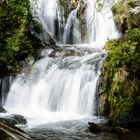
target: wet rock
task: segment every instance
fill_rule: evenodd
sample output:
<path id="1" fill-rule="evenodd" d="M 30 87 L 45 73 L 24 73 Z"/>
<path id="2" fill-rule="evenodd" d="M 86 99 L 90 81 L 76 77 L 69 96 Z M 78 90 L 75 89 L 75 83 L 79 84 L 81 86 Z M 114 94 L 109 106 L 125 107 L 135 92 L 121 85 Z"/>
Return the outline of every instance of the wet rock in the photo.
<path id="1" fill-rule="evenodd" d="M 117 133 L 127 133 L 131 131 L 129 129 L 117 126 L 117 127 L 112 128 L 110 131 L 110 132 Z"/>
<path id="2" fill-rule="evenodd" d="M 23 116 L 19 115 L 13 115 L 12 118 L 13 119 L 15 120 L 16 124 L 26 124 L 27 122 L 25 118 Z"/>
<path id="3" fill-rule="evenodd" d="M 101 116 L 108 116 L 110 111 L 110 107 L 109 103 L 107 99 L 107 96 L 102 93 L 103 94 L 100 94 L 98 108 L 98 115 Z"/>
<path id="4" fill-rule="evenodd" d="M 49 45 L 55 45 L 56 43 L 55 39 L 51 36 L 49 36 L 48 43 L 49 41 Z"/>
<path id="5" fill-rule="evenodd" d="M 23 116 L 19 115 L 17 115 L 13 114 L 13 115 L 1 117 L 0 120 L 0 140 L 30 140 L 30 136 L 24 132 L 24 131 L 19 128 L 18 128 L 14 125 L 21 124 L 26 124 L 26 120 Z"/>
<path id="6" fill-rule="evenodd" d="M 88 127 L 91 132 L 107 132 L 111 130 L 109 129 L 111 129 L 107 123 L 101 124 L 96 124 L 92 122 L 93 123 L 90 122 L 88 123 L 89 127 Z"/>
<path id="7" fill-rule="evenodd" d="M 0 113 L 6 113 L 7 112 L 1 105 L 0 108 Z"/>
<path id="8" fill-rule="evenodd" d="M 0 128 L 0 140 L 12 140 L 14 139 L 5 132 L 5 131 Z"/>
<path id="9" fill-rule="evenodd" d="M 88 123 L 89 127 L 88 127 L 91 132 L 101 132 L 101 130 L 100 128 L 97 124 L 93 123 L 89 123 L 91 122 Z"/>
<path id="10" fill-rule="evenodd" d="M 78 14 L 77 12 L 78 16 L 78 17 L 80 21 L 80 27 L 82 36 L 82 40 L 85 40 L 88 35 L 87 30 L 87 26 L 85 17 L 85 13 L 87 6 L 87 4 L 82 0 L 80 2 L 80 8 L 78 10 Z"/>
<path id="11" fill-rule="evenodd" d="M 26 119 L 22 116 L 18 115 L 12 115 L 10 116 L 1 117 L 0 119 L 0 123 L 1 122 L 5 124 L 14 125 L 21 124 L 22 125 L 27 123 Z"/>
<path id="12" fill-rule="evenodd" d="M 34 63 L 39 60 L 43 58 L 43 56 L 41 56 L 42 49 L 36 49 L 36 50 L 33 54 L 35 60 Z"/>
<path id="13" fill-rule="evenodd" d="M 128 133 L 130 130 L 129 129 L 118 126 L 111 126 L 107 123 L 100 124 L 96 124 L 92 122 L 93 123 L 90 122 L 88 123 L 89 127 L 88 127 L 90 131 L 94 133 L 101 132 L 117 133 Z"/>
<path id="14" fill-rule="evenodd" d="M 18 128 L 13 125 L 11 125 L 3 123 L 0 121 L 0 139 L 3 140 L 30 140 L 31 139 L 29 135 L 27 134 L 22 130 Z"/>

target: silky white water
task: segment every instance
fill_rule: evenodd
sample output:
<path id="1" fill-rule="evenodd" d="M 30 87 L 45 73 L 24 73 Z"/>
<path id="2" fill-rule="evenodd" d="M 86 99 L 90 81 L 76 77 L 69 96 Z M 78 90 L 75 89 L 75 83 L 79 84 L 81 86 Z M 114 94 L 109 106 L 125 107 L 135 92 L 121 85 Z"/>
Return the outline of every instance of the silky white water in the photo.
<path id="1" fill-rule="evenodd" d="M 80 22 L 77 11 L 81 8 L 81 1 L 78 2 L 76 9 L 72 10 L 68 15 L 67 20 L 64 16 L 64 11 L 61 9 L 60 11 L 60 6 L 57 0 L 37 0 L 39 1 L 30 0 L 31 6 L 33 13 L 36 18 L 41 24 L 44 30 L 43 35 L 50 36 L 54 38 L 59 45 L 60 49 L 57 50 L 53 49 L 46 49 L 42 50 L 42 59 L 41 59 L 34 63 L 30 71 L 24 72 L 16 78 L 12 85 L 5 103 L 5 107 L 9 112 L 21 114 L 30 118 L 38 120 L 39 123 L 44 122 L 53 122 L 63 120 L 79 119 L 80 118 L 93 116 L 95 112 L 96 105 L 95 100 L 96 102 L 95 96 L 98 90 L 99 80 L 101 72 L 101 68 L 104 60 L 106 56 L 106 52 L 102 49 L 107 39 L 115 38 L 120 37 L 116 29 L 115 24 L 112 17 L 112 12 L 109 7 L 105 8 L 98 12 L 97 13 L 96 0 L 83 0 L 82 3 L 86 5 L 86 8 L 83 15 L 85 22 L 85 33 L 83 36 L 80 26 Z M 68 46 L 64 44 L 75 44 Z M 61 27 L 64 27 L 62 32 Z"/>

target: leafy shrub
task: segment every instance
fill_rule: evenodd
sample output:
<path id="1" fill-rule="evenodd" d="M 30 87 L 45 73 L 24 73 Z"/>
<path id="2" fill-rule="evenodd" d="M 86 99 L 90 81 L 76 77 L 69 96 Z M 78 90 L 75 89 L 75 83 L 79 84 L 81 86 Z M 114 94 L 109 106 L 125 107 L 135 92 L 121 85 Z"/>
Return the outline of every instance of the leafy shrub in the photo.
<path id="1" fill-rule="evenodd" d="M 0 71 L 1 75 L 4 73 L 15 72 L 19 71 L 19 61 L 24 60 L 29 57 L 32 53 L 35 42 L 30 30 L 30 25 L 32 21 L 32 18 L 30 12 L 29 5 L 29 1 L 27 0 L 1 0 L 0 3 Z"/>
<path id="2" fill-rule="evenodd" d="M 130 115 L 132 111 L 134 104 L 140 104 L 136 99 L 140 97 L 139 86 L 140 88 L 140 39 L 139 41 L 140 35 L 140 28 L 135 28 L 131 30 L 130 30 L 127 35 L 123 36 L 121 39 L 117 40 L 109 40 L 106 44 L 106 50 L 108 51 L 109 55 L 103 67 L 103 89 L 105 93 L 108 97 L 108 102 L 109 100 L 111 108 L 110 112 L 110 116 L 114 121 L 118 122 L 120 117 L 123 116 Z"/>

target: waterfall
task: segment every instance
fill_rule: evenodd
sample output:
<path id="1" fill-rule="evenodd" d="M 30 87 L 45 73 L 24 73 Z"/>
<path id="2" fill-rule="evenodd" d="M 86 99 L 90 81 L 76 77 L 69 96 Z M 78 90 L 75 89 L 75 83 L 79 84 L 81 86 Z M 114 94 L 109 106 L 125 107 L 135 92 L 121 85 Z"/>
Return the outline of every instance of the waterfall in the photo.
<path id="1" fill-rule="evenodd" d="M 88 35 L 87 38 L 87 42 L 92 44 L 96 44 L 98 46 L 103 46 L 106 40 L 109 39 L 113 38 L 117 38 L 119 37 L 119 33 L 117 31 L 113 18 L 113 14 L 109 6 L 106 6 L 106 2 L 108 5 L 110 1 L 109 0 L 105 0 L 101 1 L 103 3 L 99 3 L 95 0 L 87 0 L 86 18 L 87 26 Z"/>
<path id="2" fill-rule="evenodd" d="M 15 76 L 6 76 L 5 78 L 1 79 L 0 80 L 0 105 L 4 105 L 7 95 L 12 84 L 14 77 Z"/>
<path id="3" fill-rule="evenodd" d="M 101 68 L 104 60 L 106 56 L 106 53 L 103 48 L 104 44 L 107 39 L 115 38 L 119 37 L 119 33 L 117 32 L 110 7 L 105 7 L 98 11 L 99 6 L 97 5 L 96 0 L 80 0 L 74 9 L 70 9 L 68 6 L 69 12 L 67 17 L 64 16 L 65 12 L 63 8 L 59 4 L 58 0 L 30 0 L 31 6 L 33 13 L 36 18 L 41 24 L 44 30 L 45 35 L 49 34 L 56 39 L 60 47 L 59 49 L 45 49 L 41 51 L 42 58 L 33 65 L 31 70 L 27 73 L 23 73 L 17 76 L 11 87 L 6 100 L 5 107 L 8 111 L 32 117 L 36 116 L 41 117 L 41 116 L 46 117 L 54 118 L 58 114 L 60 120 L 63 118 L 68 118 L 71 116 L 90 116 L 94 115 L 95 107 L 95 96 L 97 91 L 98 83 L 101 72 Z M 69 6 L 72 1 L 68 0 L 69 4 Z M 110 1 L 106 0 L 106 3 Z"/>
<path id="4" fill-rule="evenodd" d="M 47 34 L 52 37 L 56 40 L 58 44 L 93 44 L 93 46 L 100 47 L 98 46 L 103 47 L 106 40 L 109 39 L 114 38 L 118 38 L 119 34 L 116 28 L 113 18 L 113 14 L 109 5 L 110 4 L 111 6 L 112 2 L 116 2 L 116 0 L 101 0 L 101 2 L 96 0 L 79 0 L 76 8 L 72 10 L 71 9 L 67 18 L 64 16 L 65 12 L 68 12 L 68 10 L 64 12 L 63 5 L 59 4 L 59 0 L 30 0 L 32 10 L 34 15 L 39 22 L 42 26 L 44 30 L 45 36 L 47 36 Z M 80 24 L 81 20 L 85 21 L 83 29 L 82 30 L 82 25 Z M 67 0 L 68 6 L 70 5 L 71 0 Z M 79 11 L 82 9 L 83 13 Z M 83 19 L 79 18 L 82 17 Z M 50 38 L 45 37 L 48 39 Z"/>
<path id="5" fill-rule="evenodd" d="M 79 7 L 79 6 L 71 12 L 68 18 L 65 28 L 63 38 L 63 42 L 64 44 L 71 43 L 81 43 L 81 34 L 79 30 L 81 29 L 79 29 L 80 25 L 79 20 L 77 18 L 77 11 Z"/>

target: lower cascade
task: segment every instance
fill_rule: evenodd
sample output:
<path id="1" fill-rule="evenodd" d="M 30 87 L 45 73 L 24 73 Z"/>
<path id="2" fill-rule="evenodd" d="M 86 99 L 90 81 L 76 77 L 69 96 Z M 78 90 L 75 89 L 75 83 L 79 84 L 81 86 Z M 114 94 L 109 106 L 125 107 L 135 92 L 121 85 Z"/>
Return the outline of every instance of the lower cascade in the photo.
<path id="1" fill-rule="evenodd" d="M 48 112 L 56 112 L 69 114 L 73 114 L 94 115 L 94 106 L 95 108 L 94 100 L 99 77 L 101 72 L 100 71 L 103 59 L 105 56 L 105 52 L 103 51 L 84 48 L 72 48 L 67 48 L 60 52 L 55 53 L 57 56 L 53 58 L 47 55 L 42 59 L 36 62 L 29 73 L 24 73 L 18 76 L 14 83 L 13 83 L 9 93 L 5 104 L 5 108 L 12 112 L 21 113 L 23 112 L 37 114 Z M 65 56 L 68 51 L 77 55 L 75 56 Z"/>
<path id="2" fill-rule="evenodd" d="M 81 117 L 90 117 L 95 115 L 96 105 L 96 98 L 95 96 L 98 90 L 99 80 L 100 77 L 102 64 L 106 57 L 106 53 L 103 47 L 104 44 L 107 39 L 120 37 L 117 31 L 113 20 L 112 13 L 111 9 L 107 6 L 100 11 L 97 10 L 98 6 L 96 0 L 83 0 L 76 2 L 78 3 L 74 10 L 70 10 L 69 14 L 67 18 L 64 15 L 64 11 L 60 7 L 58 0 L 37 0 L 39 1 L 30 0 L 31 8 L 35 17 L 39 21 L 43 28 L 44 32 L 41 36 L 46 36 L 46 40 L 48 34 L 56 40 L 57 46 L 60 49 L 43 49 L 41 53 L 41 59 L 34 63 L 30 70 L 27 70 L 21 74 L 17 76 L 12 84 L 5 103 L 4 107 L 10 112 L 20 114 L 28 117 L 29 118 L 41 118 L 42 121 L 46 119 L 49 122 L 71 119 L 75 119 Z M 78 17 L 78 13 L 82 7 L 85 7 L 85 11 L 83 13 L 83 19 Z M 83 30 L 81 20 L 85 21 L 84 22 L 84 32 Z M 110 2 L 107 0 L 105 0 L 104 4 Z"/>

